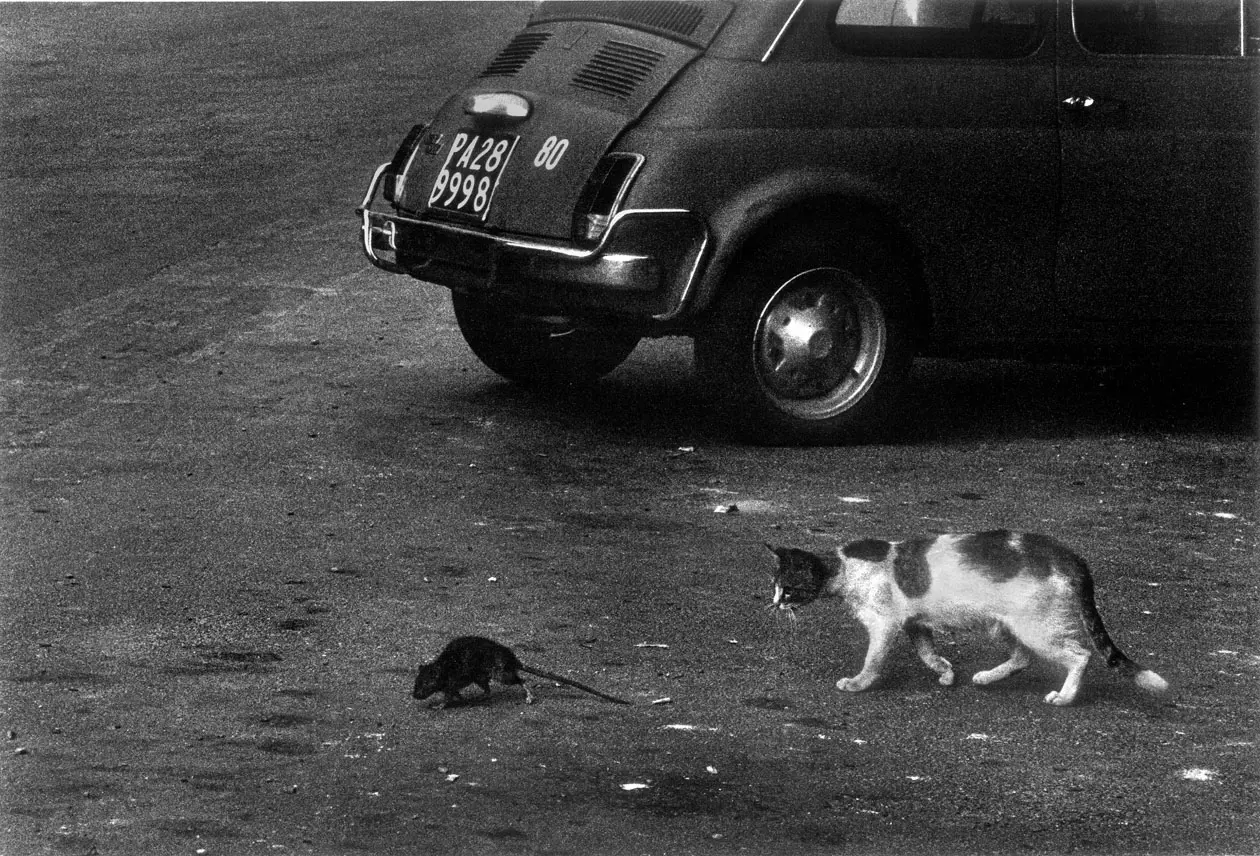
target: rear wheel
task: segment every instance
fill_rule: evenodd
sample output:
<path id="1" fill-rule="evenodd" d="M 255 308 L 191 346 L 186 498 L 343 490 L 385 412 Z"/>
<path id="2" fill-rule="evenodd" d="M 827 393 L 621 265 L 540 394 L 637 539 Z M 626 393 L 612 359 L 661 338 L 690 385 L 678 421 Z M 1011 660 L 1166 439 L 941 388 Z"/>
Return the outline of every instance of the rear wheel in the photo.
<path id="1" fill-rule="evenodd" d="M 632 353 L 639 339 L 637 335 L 620 331 L 592 330 L 504 312 L 483 298 L 456 292 L 452 294 L 454 311 L 462 335 L 473 352 L 486 366 L 510 381 L 533 386 L 559 386 L 591 383 L 615 369 Z"/>
<path id="2" fill-rule="evenodd" d="M 695 350 L 698 372 L 716 394 L 734 429 L 748 440 L 765 443 L 824 443 L 871 439 L 890 427 L 913 355 L 913 328 L 901 281 L 890 274 L 891 282 L 878 282 L 868 273 L 858 276 L 848 264 L 783 258 L 783 254 L 769 253 L 739 276 L 709 325 L 696 335 Z"/>

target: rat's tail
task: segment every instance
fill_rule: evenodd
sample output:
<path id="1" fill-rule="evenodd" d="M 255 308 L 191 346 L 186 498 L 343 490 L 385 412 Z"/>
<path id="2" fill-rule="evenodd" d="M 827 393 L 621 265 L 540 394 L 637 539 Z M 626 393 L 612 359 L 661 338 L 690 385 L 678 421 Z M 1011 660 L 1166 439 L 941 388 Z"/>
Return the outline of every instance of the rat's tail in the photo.
<path id="1" fill-rule="evenodd" d="M 520 670 L 543 678 L 571 686 L 617 704 L 632 704 L 629 701 L 609 695 L 574 680 L 531 667 L 521 666 Z"/>

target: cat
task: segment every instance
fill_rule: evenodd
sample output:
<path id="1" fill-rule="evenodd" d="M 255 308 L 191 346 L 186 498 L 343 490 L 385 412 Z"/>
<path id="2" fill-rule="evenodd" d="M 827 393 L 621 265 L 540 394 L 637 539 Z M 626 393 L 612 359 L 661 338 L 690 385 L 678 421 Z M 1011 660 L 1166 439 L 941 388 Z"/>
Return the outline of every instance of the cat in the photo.
<path id="1" fill-rule="evenodd" d="M 1117 667 L 1143 689 L 1160 694 L 1169 687 L 1161 676 L 1132 662 L 1111 640 L 1094 603 L 1094 584 L 1085 561 L 1065 545 L 1045 535 L 997 530 L 977 533 L 926 535 L 899 541 L 868 539 L 849 543 L 830 555 L 765 544 L 777 557 L 772 608 L 791 611 L 820 597 L 842 596 L 869 634 L 869 645 L 861 672 L 837 681 L 837 689 L 853 692 L 865 690 L 877 679 L 900 630 L 905 630 L 923 662 L 939 675 L 940 685 L 954 684 L 953 665 L 934 651 L 933 628 L 987 629 L 1010 649 L 1010 659 L 993 668 L 973 674 L 972 683 L 985 686 L 1027 668 L 1035 654 L 1068 670 L 1062 686 L 1045 696 L 1045 702 L 1063 707 L 1076 701 L 1091 654 L 1086 634 L 1110 667 Z"/>

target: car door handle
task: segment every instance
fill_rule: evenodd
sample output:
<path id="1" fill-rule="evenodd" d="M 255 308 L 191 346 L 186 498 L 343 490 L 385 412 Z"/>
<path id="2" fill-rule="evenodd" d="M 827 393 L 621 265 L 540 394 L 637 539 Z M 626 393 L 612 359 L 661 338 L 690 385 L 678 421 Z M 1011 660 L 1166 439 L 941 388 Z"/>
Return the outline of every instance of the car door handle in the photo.
<path id="1" fill-rule="evenodd" d="M 1099 98 L 1083 95 L 1065 97 L 1061 103 L 1066 112 L 1077 114 L 1091 114 L 1112 115 L 1124 112 L 1126 103 L 1118 99 Z"/>

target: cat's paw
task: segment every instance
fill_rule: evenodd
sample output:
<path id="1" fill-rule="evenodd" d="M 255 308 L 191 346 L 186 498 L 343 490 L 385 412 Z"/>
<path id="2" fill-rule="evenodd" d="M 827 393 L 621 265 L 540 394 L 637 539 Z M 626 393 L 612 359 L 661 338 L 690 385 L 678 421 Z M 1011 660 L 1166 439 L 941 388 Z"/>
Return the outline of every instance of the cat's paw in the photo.
<path id="1" fill-rule="evenodd" d="M 939 683 L 943 686 L 952 686 L 955 681 L 955 674 L 952 669 L 951 669 L 939 675 Z"/>
<path id="2" fill-rule="evenodd" d="M 1044 700 L 1047 703 L 1057 706 L 1070 706 L 1073 702 L 1075 698 L 1062 694 L 1056 690 L 1047 694 Z"/>
<path id="3" fill-rule="evenodd" d="M 857 676 L 839 679 L 836 683 L 836 688 L 843 691 L 850 692 L 859 692 L 865 690 L 870 684 L 872 680 Z"/>
<path id="4" fill-rule="evenodd" d="M 971 680 L 973 684 L 982 686 L 994 683 L 1002 677 L 995 668 L 985 671 L 977 672 L 972 675 Z M 1050 701 L 1047 697 L 1046 701 Z"/>

